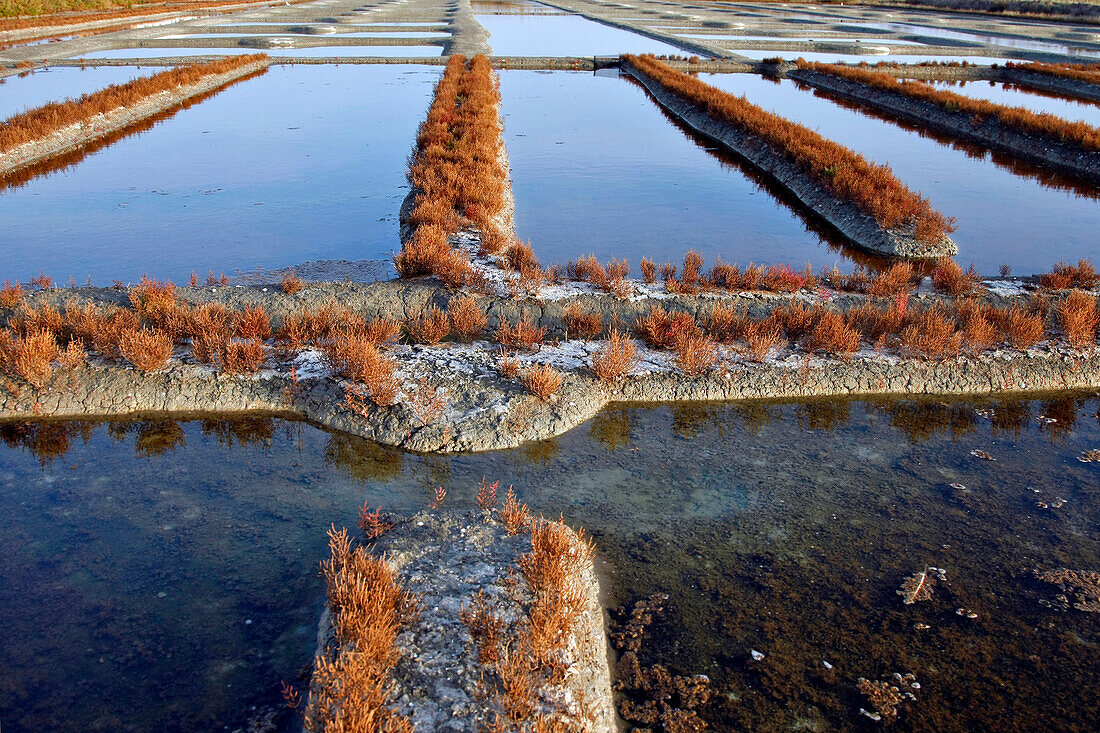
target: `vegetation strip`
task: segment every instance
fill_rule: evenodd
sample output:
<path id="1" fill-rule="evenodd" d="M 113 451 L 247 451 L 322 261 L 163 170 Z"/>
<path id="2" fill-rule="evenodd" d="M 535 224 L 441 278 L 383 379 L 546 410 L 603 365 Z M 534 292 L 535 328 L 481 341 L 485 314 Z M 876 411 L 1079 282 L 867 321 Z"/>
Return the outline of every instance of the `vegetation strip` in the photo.
<path id="1" fill-rule="evenodd" d="M 128 2 L 121 3 L 69 1 L 57 2 L 50 0 L 43 2 L 18 0 L 11 2 L 0 2 L 0 16 L 9 16 L 0 18 L 0 33 L 29 28 L 58 27 L 93 23 L 133 17 L 156 16 L 174 13 L 186 13 L 199 10 L 230 7 L 239 8 L 280 4 L 275 0 L 199 0 L 189 2 L 136 4 Z M 68 12 L 83 9 L 98 11 L 78 13 Z M 119 6 L 112 10 L 103 8 L 112 4 Z"/>
<path id="2" fill-rule="evenodd" d="M 1022 107 L 1011 107 L 942 90 L 918 81 L 902 81 L 891 75 L 855 67 L 798 61 L 798 69 L 788 75 L 818 89 L 898 116 L 912 122 L 944 131 L 961 138 L 1076 176 L 1093 183 L 1100 183 L 1100 129 L 1079 121 L 1071 121 L 1046 113 L 1036 113 Z"/>
<path id="3" fill-rule="evenodd" d="M 207 92 L 267 67 L 268 59 L 264 53 L 218 59 L 207 63 L 184 66 L 118 85 L 113 85 L 75 100 L 52 103 L 15 115 L 0 124 L 0 173 L 6 173 L 96 139 L 139 121 L 196 95 Z"/>
<path id="4" fill-rule="evenodd" d="M 510 486 L 505 494 L 498 481 L 484 480 L 466 496 L 452 498 L 443 486 L 436 488 L 430 509 L 399 519 L 365 504 L 360 510 L 361 544 L 353 549 L 345 531 L 332 532 L 332 558 L 321 566 L 326 580 L 348 561 L 369 567 L 386 582 L 362 583 L 353 578 L 330 585 L 331 624 L 323 620 L 315 675 L 305 721 L 309 731 L 373 730 L 380 731 L 424 730 L 611 731 L 615 728 L 605 630 L 593 560 L 594 547 L 583 532 L 532 515 Z M 394 662 L 381 682 L 386 694 L 367 697 L 369 708 L 383 723 L 369 728 L 353 728 L 335 715 L 318 716 L 319 708 L 364 717 L 365 706 L 354 696 L 341 705 L 330 702 L 342 690 L 332 662 L 363 650 L 341 638 L 341 615 L 347 627 L 346 586 L 367 586 L 369 593 L 356 590 L 355 595 L 381 598 L 383 609 L 415 607 L 415 613 L 403 612 L 397 635 L 391 634 L 393 614 L 386 613 L 383 644 Z M 473 499 L 478 509 L 455 511 L 444 508 L 448 503 Z"/>
<path id="5" fill-rule="evenodd" d="M 1086 262 L 1056 267 L 1040 284 L 1053 290 L 1030 296 L 1015 286 L 1003 297 L 979 289 L 976 277 L 947 260 L 932 276 L 943 297 L 913 296 L 916 278 L 910 264 L 900 264 L 873 279 L 856 272 L 830 289 L 794 287 L 785 275 L 755 268 L 714 267 L 729 282 L 744 288 L 770 287 L 788 293 L 744 300 L 717 292 L 699 277 L 700 258 L 690 253 L 679 280 L 670 273 L 664 287 L 632 285 L 650 296 L 634 299 L 588 294 L 547 301 L 480 297 L 445 291 L 428 282 L 309 286 L 288 277 L 278 294 L 259 288 L 193 287 L 184 298 L 171 284 L 146 280 L 129 290 L 56 291 L 44 276 L 32 298 L 17 284 L 0 287 L 6 325 L 0 332 L 0 418 L 79 417 L 159 411 L 269 411 L 301 415 L 315 422 L 413 450 L 451 452 L 504 448 L 559 434 L 586 420 L 611 401 L 725 400 L 865 395 L 971 394 L 1099 387 L 1097 272 Z"/>
<path id="6" fill-rule="evenodd" d="M 957 251 L 947 235 L 953 228 L 952 222 L 935 210 L 924 197 L 908 189 L 894 177 L 888 166 L 870 163 L 856 153 L 825 138 L 811 130 L 749 103 L 746 99 L 718 90 L 649 56 L 623 56 L 624 69 L 644 84 L 666 108 L 676 106 L 675 113 L 706 136 L 716 139 L 775 178 L 859 246 L 878 253 L 900 257 L 941 257 Z M 832 200 L 849 205 L 839 210 Z"/>
<path id="7" fill-rule="evenodd" d="M 997 77 L 1007 82 L 1068 97 L 1100 102 L 1100 64 L 1084 64 L 1020 63 L 1008 62 Z"/>
<path id="8" fill-rule="evenodd" d="M 393 262 L 402 278 L 430 274 L 455 287 L 471 285 L 477 276 L 467 251 L 452 246 L 452 237 L 462 231 L 473 232 L 483 253 L 503 253 L 514 244 L 510 212 L 510 189 L 499 114 L 500 92 L 488 58 L 478 54 L 468 64 L 464 56 L 452 56 L 437 87 L 427 117 L 420 127 L 408 177 L 413 189 L 402 212 L 403 246 Z"/>

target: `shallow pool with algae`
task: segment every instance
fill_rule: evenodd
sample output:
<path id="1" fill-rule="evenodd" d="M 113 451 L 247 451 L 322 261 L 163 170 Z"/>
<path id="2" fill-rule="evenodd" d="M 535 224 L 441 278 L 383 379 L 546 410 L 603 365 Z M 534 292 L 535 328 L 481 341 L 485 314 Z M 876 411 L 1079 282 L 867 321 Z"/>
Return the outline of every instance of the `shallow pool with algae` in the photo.
<path id="1" fill-rule="evenodd" d="M 563 437 L 507 452 L 442 457 L 411 455 L 298 423 L 272 419 L 3 424 L 0 431 L 0 621 L 8 632 L 0 637 L 0 717 L 6 730 L 210 730 L 279 715 L 281 680 L 298 683 L 311 657 L 322 589 L 316 573 L 329 523 L 351 526 L 362 502 L 396 512 L 424 508 L 438 484 L 450 487 L 445 506 L 469 507 L 482 475 L 512 483 L 534 510 L 589 528 L 600 546 L 610 605 L 626 604 L 656 591 L 671 595 L 641 655 L 681 673 L 706 673 L 715 693 L 700 711 L 715 729 L 871 728 L 873 708 L 856 683 L 912 673 L 919 686 L 899 709 L 898 730 L 1095 729 L 1100 709 L 1092 693 L 1100 679 L 1096 616 L 1059 600 L 1063 590 L 1034 578 L 1034 569 L 1099 570 L 1100 464 L 1078 460 L 1100 444 L 1099 400 L 1084 394 L 1038 401 L 928 402 L 906 401 L 640 407 L 616 406 Z M 908 577 L 929 567 L 945 570 L 928 599 L 906 605 L 897 591 Z"/>

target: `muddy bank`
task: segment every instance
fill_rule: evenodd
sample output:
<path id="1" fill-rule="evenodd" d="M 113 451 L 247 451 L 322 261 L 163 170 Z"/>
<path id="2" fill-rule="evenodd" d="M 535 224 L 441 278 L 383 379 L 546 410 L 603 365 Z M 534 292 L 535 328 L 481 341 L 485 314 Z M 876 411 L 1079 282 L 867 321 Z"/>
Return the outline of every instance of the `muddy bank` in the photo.
<path id="1" fill-rule="evenodd" d="M 402 588 L 419 596 L 419 614 L 403 628 L 397 639 L 398 660 L 393 673 L 392 710 L 408 718 L 414 731 L 481 731 L 490 726 L 497 717 L 508 718 L 498 698 L 495 664 L 478 653 L 485 639 L 475 638 L 462 614 L 470 612 L 479 593 L 487 605 L 483 609 L 500 621 L 502 635 L 514 635 L 525 627 L 532 594 L 516 562 L 519 555 L 533 552 L 530 530 L 509 534 L 498 509 L 459 511 L 429 510 L 387 522 L 394 525 L 373 541 L 373 554 L 384 555 Z M 616 730 L 603 608 L 600 603 L 600 585 L 590 559 L 572 580 L 582 593 L 584 607 L 565 647 L 567 669 L 562 684 L 544 684 L 535 697 L 539 713 L 578 720 L 586 709 L 593 713 L 586 730 L 608 732 Z M 333 653 L 331 616 L 327 611 L 319 629 L 319 650 Z M 566 529 L 577 543 L 576 534 Z"/>
<path id="2" fill-rule="evenodd" d="M 211 75 L 194 84 L 160 92 L 149 97 L 134 105 L 119 108 L 69 126 L 38 140 L 20 146 L 0 155 L 0 175 L 6 175 L 23 168 L 69 152 L 100 139 L 119 132 L 186 102 L 190 99 L 210 93 L 234 82 L 265 71 L 269 61 L 263 60 L 236 68 L 226 73 Z"/>
<path id="3" fill-rule="evenodd" d="M 172 414 L 264 412 L 298 416 L 321 425 L 418 452 L 455 453 L 509 448 L 562 434 L 583 423 L 614 402 L 654 403 L 789 399 L 816 397 L 1028 394 L 1073 389 L 1100 389 L 1100 355 L 1043 342 L 1025 352 L 1007 348 L 946 361 L 925 361 L 865 350 L 849 359 L 813 356 L 794 346 L 778 350 L 761 363 L 753 363 L 732 348 L 719 348 L 720 365 L 703 376 L 688 376 L 678 369 L 671 353 L 639 346 L 639 363 L 617 384 L 599 381 L 590 370 L 591 357 L 603 342 L 570 340 L 515 355 L 521 373 L 536 365 L 548 365 L 562 376 L 561 388 L 546 401 L 533 396 L 518 378 L 502 375 L 497 363 L 498 344 L 488 342 L 392 347 L 400 393 L 390 407 L 348 403 L 348 382 L 336 376 L 319 351 L 309 349 L 290 354 L 271 353 L 260 373 L 248 376 L 217 373 L 212 367 L 197 363 L 181 348 L 163 371 L 147 373 L 97 360 L 74 370 L 59 370 L 39 391 L 7 381 L 0 391 L 0 419 L 75 418 L 97 416 L 128 416 L 146 413 Z"/>
<path id="4" fill-rule="evenodd" d="M 976 124 L 972 114 L 964 112 L 951 112 L 938 105 L 885 90 L 875 89 L 860 83 L 807 69 L 800 69 L 787 73 L 789 77 L 827 94 L 866 106 L 901 120 L 948 134 L 959 139 L 1039 165 L 1093 184 L 1100 184 L 1100 153 L 1089 153 L 1078 147 L 1059 143 L 1049 138 L 1026 135 L 1008 128 L 993 118 L 984 119 Z"/>
<path id="5" fill-rule="evenodd" d="M 1023 69 L 1012 69 L 1004 68 L 998 70 L 995 76 L 996 80 L 1002 81 L 1062 96 L 1091 101 L 1100 102 L 1100 89 L 1097 85 L 1082 81 L 1050 75 Z"/>
<path id="6" fill-rule="evenodd" d="M 937 258 L 956 255 L 958 248 L 948 237 L 934 245 L 917 242 L 910 232 L 884 229 L 867 213 L 853 203 L 840 200 L 780 152 L 775 150 L 762 140 L 731 125 L 717 120 L 640 71 L 627 61 L 622 61 L 622 70 L 636 80 L 671 114 L 702 135 L 722 145 L 788 191 L 856 247 L 875 254 L 904 259 Z"/>

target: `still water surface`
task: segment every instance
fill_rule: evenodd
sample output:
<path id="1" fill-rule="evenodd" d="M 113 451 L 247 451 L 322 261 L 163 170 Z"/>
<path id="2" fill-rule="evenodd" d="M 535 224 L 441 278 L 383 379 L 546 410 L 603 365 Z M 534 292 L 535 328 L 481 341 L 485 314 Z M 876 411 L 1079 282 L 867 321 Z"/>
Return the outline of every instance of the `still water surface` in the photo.
<path id="1" fill-rule="evenodd" d="M 71 274 L 81 284 L 89 277 L 97 284 L 138 279 L 143 273 L 184 283 L 190 274 L 288 266 L 312 259 L 379 259 L 399 248 L 397 215 L 406 187 L 406 159 L 440 73 L 436 68 L 393 66 L 272 66 L 264 75 L 238 83 L 136 135 L 125 137 L 68 168 L 34 178 L 21 188 L 0 189 L 0 248 L 5 254 L 3 277 L 25 280 L 42 270 L 65 283 Z"/>
<path id="2" fill-rule="evenodd" d="M 279 680 L 294 681 L 311 658 L 322 589 L 317 573 L 329 524 L 351 527 L 362 502 L 401 513 L 425 508 L 436 485 L 449 486 L 448 506 L 469 507 L 482 476 L 513 484 L 533 509 L 590 529 L 600 549 L 612 607 L 658 591 L 672 596 L 643 653 L 644 661 L 710 677 L 716 694 L 702 713 L 718 730 L 878 729 L 857 711 L 869 704 L 855 690 L 856 680 L 911 672 L 922 685 L 915 702 L 903 706 L 898 730 L 1095 730 L 1100 718 L 1100 639 L 1093 614 L 1058 606 L 1058 588 L 1036 580 L 1032 569 L 1100 570 L 1100 463 L 1079 462 L 1081 451 L 1100 448 L 1100 400 L 1084 394 L 1037 401 L 881 402 L 614 407 L 564 436 L 511 451 L 446 457 L 405 454 L 299 423 L 272 419 L 0 424 L 0 578 L 0 714 L 5 730 L 205 730 L 237 726 L 279 700 Z M 930 564 L 948 572 L 930 600 L 906 606 L 895 592 L 906 577 Z"/>

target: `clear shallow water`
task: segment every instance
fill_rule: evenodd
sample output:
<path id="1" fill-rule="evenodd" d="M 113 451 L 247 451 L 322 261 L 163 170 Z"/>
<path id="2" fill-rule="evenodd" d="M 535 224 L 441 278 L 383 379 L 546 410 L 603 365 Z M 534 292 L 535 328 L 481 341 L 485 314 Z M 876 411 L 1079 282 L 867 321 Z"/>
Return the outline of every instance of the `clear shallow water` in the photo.
<path id="1" fill-rule="evenodd" d="M 291 680 L 310 658 L 322 590 L 316 571 L 329 523 L 351 527 L 362 502 L 400 513 L 425 508 L 436 485 L 448 485 L 447 507 L 469 508 L 482 476 L 512 484 L 533 509 L 588 528 L 599 546 L 613 607 L 659 591 L 672 597 L 642 655 L 679 673 L 705 673 L 713 680 L 714 699 L 703 712 L 714 729 L 783 730 L 811 723 L 820 729 L 873 729 L 857 710 L 868 703 L 855 691 L 856 678 L 912 672 L 921 684 L 917 702 L 904 706 L 898 730 L 1043 729 L 1094 730 L 1100 709 L 1091 692 L 1100 681 L 1100 641 L 1092 615 L 1042 606 L 1060 591 L 1033 578 L 1032 568 L 1100 570 L 1100 465 L 1078 462 L 1080 451 L 1100 447 L 1097 398 L 1072 396 L 1040 401 L 753 404 L 613 408 L 564 436 L 512 451 L 447 457 L 406 454 L 299 424 L 265 420 L 0 426 L 0 620 L 8 632 L 0 638 L 0 713 L 8 730 L 203 730 L 242 724 L 255 707 L 278 703 L 278 680 Z M 948 570 L 931 600 L 905 607 L 895 592 L 902 580 L 928 564 Z M 985 462 L 969 454 L 979 448 L 997 459 Z"/>
<path id="2" fill-rule="evenodd" d="M 536 253 L 545 263 L 561 263 L 594 252 L 603 262 L 612 257 L 628 258 L 636 276 L 642 255 L 659 262 L 680 262 L 690 247 L 700 251 L 710 263 L 718 254 L 728 262 L 782 263 L 832 265 L 845 257 L 808 229 L 804 219 L 768 193 L 731 160 L 711 152 L 668 119 L 639 86 L 617 77 L 568 72 L 505 71 L 501 73 L 502 111 L 516 203 L 516 220 L 519 237 L 530 240 Z"/>
<path id="3" fill-rule="evenodd" d="M 155 68 L 142 69 L 134 67 L 91 67 L 83 69 L 72 67 L 52 67 L 17 76 L 10 76 L 0 80 L 0 120 L 4 120 L 13 115 L 44 104 L 69 98 L 78 98 L 84 94 L 94 92 L 112 84 L 121 84 L 138 77 L 151 75 L 163 70 Z"/>
<path id="4" fill-rule="evenodd" d="M 66 169 L 33 179 L 23 187 L 0 190 L 0 248 L 5 254 L 3 278 L 25 279 L 43 270 L 62 283 L 70 277 L 102 284 L 139 278 L 143 273 L 184 282 L 189 273 L 286 266 L 314 259 L 378 259 L 399 248 L 397 212 L 405 192 L 406 159 L 440 71 L 402 66 L 271 67 L 266 74 L 235 85 L 139 134 L 120 140 Z"/>
<path id="5" fill-rule="evenodd" d="M 491 33 L 488 42 L 495 56 L 592 56 L 630 53 L 681 54 L 684 49 L 624 30 L 605 25 L 575 15 L 555 16 L 536 15 L 524 16 L 479 15 L 475 19 Z"/>
<path id="6" fill-rule="evenodd" d="M 1047 186 L 1035 179 L 1037 169 L 1019 166 L 1010 159 L 996 158 L 960 144 L 954 144 L 884 120 L 798 88 L 792 80 L 782 80 L 779 84 L 751 74 L 713 74 L 700 76 L 708 83 L 739 95 L 746 95 L 750 101 L 805 125 L 879 163 L 889 164 L 902 182 L 927 196 L 940 212 L 957 217 L 958 229 L 952 236 L 959 245 L 958 261 L 965 264 L 973 262 L 981 274 L 995 274 L 1001 264 L 1009 264 L 1017 275 L 1048 271 L 1059 260 L 1075 262 L 1082 257 L 1100 258 L 1100 244 L 1094 234 L 1100 226 L 1100 210 L 1095 189 L 1052 176 Z"/>

